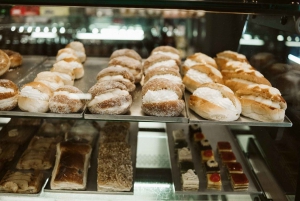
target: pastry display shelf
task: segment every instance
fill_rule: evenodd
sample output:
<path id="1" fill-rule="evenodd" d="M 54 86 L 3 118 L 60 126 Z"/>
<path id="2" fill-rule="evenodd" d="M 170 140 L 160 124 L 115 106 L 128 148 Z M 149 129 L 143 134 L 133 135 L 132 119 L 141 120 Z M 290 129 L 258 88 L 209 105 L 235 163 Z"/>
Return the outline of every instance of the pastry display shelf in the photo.
<path id="1" fill-rule="evenodd" d="M 204 119 L 200 117 L 188 108 L 188 102 L 190 94 L 188 91 L 184 95 L 186 106 L 181 115 L 177 117 L 165 117 L 149 116 L 144 114 L 141 109 L 142 100 L 141 89 L 142 87 L 138 84 L 136 89 L 132 94 L 133 102 L 129 112 L 123 115 L 109 115 L 91 114 L 86 108 L 82 111 L 77 113 L 64 114 L 52 113 L 51 112 L 43 113 L 23 112 L 18 107 L 11 111 L 0 111 L 0 116 L 5 117 L 21 117 L 44 118 L 82 119 L 95 120 L 127 121 L 146 122 L 187 123 L 226 125 L 242 125 L 257 126 L 280 127 L 291 127 L 292 123 L 287 116 L 283 122 L 261 122 L 244 117 L 241 116 L 237 121 L 213 121 Z M 55 57 L 25 56 L 24 57 L 24 64 L 20 67 L 10 70 L 0 77 L 2 79 L 8 79 L 14 82 L 21 88 L 23 84 L 33 81 L 38 73 L 44 71 L 49 71 L 55 62 Z M 85 93 L 96 83 L 96 76 L 101 69 L 107 67 L 108 62 L 108 58 L 94 57 L 88 57 L 87 61 L 84 63 L 85 75 L 80 79 L 75 81 L 74 86 L 75 86 Z"/>
<path id="2" fill-rule="evenodd" d="M 251 168 L 243 154 L 236 140 L 230 132 L 226 126 L 221 125 L 217 125 L 213 126 L 206 124 L 200 125 L 205 138 L 209 140 L 211 146 L 214 153 L 215 159 L 219 164 L 220 168 L 220 172 L 222 184 L 221 190 L 207 189 L 206 173 L 203 165 L 201 161 L 200 152 L 197 146 L 191 139 L 193 138 L 189 134 L 189 126 L 181 124 L 168 124 L 167 126 L 168 142 L 170 157 L 175 193 L 180 194 L 197 194 L 195 195 L 210 194 L 220 195 L 229 194 L 261 194 L 263 193 L 257 181 Z M 172 133 L 174 130 L 178 130 L 183 128 L 186 138 L 187 144 L 191 151 L 194 167 L 199 179 L 199 191 L 185 191 L 182 189 L 181 176 L 179 165 L 176 152 L 175 145 Z M 226 172 L 225 167 L 223 167 L 219 157 L 217 153 L 217 141 L 226 141 L 230 143 L 232 147 L 232 151 L 235 155 L 237 160 L 242 166 L 243 170 L 247 177 L 249 181 L 249 185 L 248 190 L 242 191 L 235 191 L 232 189 L 230 181 Z"/>
<path id="3" fill-rule="evenodd" d="M 149 8 L 160 8 L 172 9 L 176 8 L 181 9 L 202 10 L 211 11 L 227 12 L 240 13 L 248 13 L 255 14 L 259 13 L 270 14 L 286 14 L 287 12 L 291 15 L 294 14 L 299 13 L 299 9 L 300 5 L 295 1 L 290 0 L 283 3 L 279 1 L 274 2 L 269 0 L 255 1 L 247 1 L 239 0 L 235 1 L 231 0 L 205 0 L 201 1 L 187 0 L 155 0 L 151 1 L 143 0 L 129 0 L 125 1 L 121 0 L 115 0 L 109 1 L 101 0 L 79 1 L 81 0 L 52 0 L 51 2 L 40 0 L 2 0 L 0 4 L 29 5 L 56 5 L 65 6 L 69 5 L 76 6 L 88 6 L 111 7 L 118 7 Z"/>

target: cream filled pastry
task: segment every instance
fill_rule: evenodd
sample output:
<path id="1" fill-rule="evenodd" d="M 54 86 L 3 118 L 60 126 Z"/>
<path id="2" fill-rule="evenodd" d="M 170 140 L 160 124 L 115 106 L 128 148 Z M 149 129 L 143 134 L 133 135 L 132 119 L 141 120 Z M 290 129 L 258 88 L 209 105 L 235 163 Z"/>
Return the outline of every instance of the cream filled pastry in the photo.
<path id="1" fill-rule="evenodd" d="M 215 60 L 220 70 L 226 68 L 226 63 L 230 61 L 237 61 L 247 63 L 249 63 L 245 55 L 232 51 L 228 50 L 221 52 L 217 54 Z"/>
<path id="2" fill-rule="evenodd" d="M 76 55 L 75 50 L 74 50 L 71 48 L 62 48 L 64 49 L 60 49 L 57 54 L 56 57 L 56 61 L 60 61 L 66 58 L 71 58 L 78 59 L 78 57 Z"/>
<path id="3" fill-rule="evenodd" d="M 144 62 L 143 67 L 144 73 L 146 76 L 148 72 L 152 70 L 161 68 L 162 67 L 168 67 L 176 69 L 179 71 L 179 67 L 175 60 L 173 59 L 169 56 L 162 54 L 153 54 L 147 58 Z"/>
<path id="4" fill-rule="evenodd" d="M 83 64 L 80 62 L 81 61 L 75 58 L 64 58 L 64 59 L 60 61 L 53 65 L 60 66 L 65 66 L 71 69 L 73 69 L 75 77 L 75 79 L 79 79 L 83 77 L 84 75 L 84 69 Z"/>
<path id="5" fill-rule="evenodd" d="M 119 57 L 113 58 L 113 59 L 109 61 L 108 67 L 112 66 L 115 67 L 121 67 L 125 68 L 130 72 L 132 73 L 135 79 L 134 83 L 138 83 L 141 81 L 142 77 L 142 63 L 138 60 L 134 59 L 130 57 L 125 56 L 121 56 Z"/>
<path id="6" fill-rule="evenodd" d="M 215 83 L 209 83 L 199 86 L 190 97 L 189 102 L 189 108 L 205 119 L 223 121 L 233 121 L 238 119 L 240 115 L 241 111 L 241 104 L 238 98 L 234 94 L 232 90 L 225 86 L 221 84 Z"/>
<path id="7" fill-rule="evenodd" d="M 47 112 L 49 108 L 49 100 L 52 95 L 52 92 L 50 88 L 46 85 L 40 82 L 32 82 L 25 84 L 21 89 L 18 99 L 18 104 L 19 108 L 23 111 L 32 112 Z"/>
<path id="8" fill-rule="evenodd" d="M 220 71 L 213 67 L 201 64 L 196 65 L 192 66 L 184 76 L 183 78 L 183 82 L 188 90 L 193 93 L 197 88 L 203 84 L 208 83 L 219 83 L 223 84 L 223 79 L 222 75 Z"/>
<path id="9" fill-rule="evenodd" d="M 96 114 L 124 114 L 129 111 L 130 107 L 132 103 L 132 98 L 128 91 L 127 87 L 123 84 L 119 82 L 112 80 L 108 81 L 104 81 L 98 82 L 93 86 L 90 88 L 88 92 L 92 95 L 92 99 L 91 100 L 87 102 L 87 106 L 90 112 Z"/>
<path id="10" fill-rule="evenodd" d="M 60 61 L 62 62 L 56 62 L 50 70 L 52 72 L 53 72 L 60 77 L 63 81 L 65 85 L 74 85 L 74 81 L 75 77 L 74 69 L 69 65 L 66 64 L 65 61 Z"/>
<path id="11" fill-rule="evenodd" d="M 9 56 L 4 52 L 5 51 L 0 50 L 0 76 L 2 75 L 6 72 L 7 72 L 10 67 L 11 63 Z"/>
<path id="12" fill-rule="evenodd" d="M 19 90 L 17 85 L 11 81 L 6 79 L 0 79 L 0 111 L 6 111 L 14 109 L 16 107 L 18 102 Z"/>
<path id="13" fill-rule="evenodd" d="M 68 113 L 75 113 L 82 110 L 85 104 L 85 101 L 82 96 L 83 92 L 77 88 L 73 86 L 69 85 L 66 85 L 59 88 L 55 91 L 54 91 L 53 95 L 49 100 L 49 108 L 51 112 L 56 113 L 63 113 L 61 114 Z"/>
<path id="14" fill-rule="evenodd" d="M 160 54 L 165 55 L 176 61 L 177 65 L 180 65 L 181 64 L 180 53 L 176 48 L 169 46 L 161 46 L 154 48 L 151 53 L 152 55 L 155 54 Z"/>
<path id="15" fill-rule="evenodd" d="M 38 73 L 35 79 L 33 80 L 36 82 L 40 82 L 46 85 L 53 91 L 54 91 L 60 87 L 64 85 L 64 83 L 62 79 L 57 75 L 54 73 L 50 71 L 45 71 Z"/>
<path id="16" fill-rule="evenodd" d="M 286 102 L 281 95 L 278 89 L 271 87 L 267 85 L 259 84 L 252 84 L 254 85 L 249 85 L 236 91 L 236 94 L 240 101 L 242 106 L 242 115 L 246 116 L 259 121 L 268 122 L 281 122 L 284 120 L 285 112 L 287 106 Z"/>
<path id="17" fill-rule="evenodd" d="M 255 70 L 255 68 L 248 63 L 244 62 L 236 61 L 229 61 L 223 66 L 221 67 L 223 68 L 219 70 L 224 71 L 234 71 L 238 69 Z"/>
<path id="18" fill-rule="evenodd" d="M 117 57 L 124 56 L 126 56 L 137 60 L 141 62 L 142 62 L 142 58 L 141 57 L 135 50 L 131 49 L 123 48 L 125 49 L 120 49 L 116 50 L 111 54 L 110 59 L 111 60 Z"/>
<path id="19" fill-rule="evenodd" d="M 75 55 L 77 56 L 81 63 L 85 61 L 86 59 L 85 49 L 83 44 L 81 42 L 77 41 L 72 41 L 74 42 L 70 42 L 66 47 L 66 48 L 70 48 L 74 50 Z"/>
<path id="20" fill-rule="evenodd" d="M 147 82 L 142 89 L 142 109 L 145 114 L 156 116 L 179 116 L 184 108 L 184 102 L 182 99 L 182 90 L 175 84 L 166 79 L 157 78 Z"/>
<path id="21" fill-rule="evenodd" d="M 119 66 L 113 67 L 112 66 L 110 67 L 104 68 L 104 69 L 100 71 L 97 75 L 97 81 L 110 80 L 115 80 L 122 83 L 123 84 L 127 87 L 129 92 L 130 92 L 134 91 L 136 87 L 134 83 L 135 79 L 133 75 L 130 71 L 125 68 Z"/>
<path id="22" fill-rule="evenodd" d="M 182 71 L 183 75 L 186 74 L 189 69 L 193 66 L 198 64 L 202 64 L 207 66 L 211 66 L 217 68 L 217 65 L 214 59 L 205 54 L 199 52 L 187 57 L 187 58 L 184 62 L 182 67 Z"/>
<path id="23" fill-rule="evenodd" d="M 271 84 L 259 71 L 246 69 L 237 69 L 233 71 L 222 71 L 222 73 L 224 80 L 224 84 L 233 90 L 233 91 L 237 91 L 239 89 L 251 84 L 264 84 L 270 86 L 271 86 Z"/>

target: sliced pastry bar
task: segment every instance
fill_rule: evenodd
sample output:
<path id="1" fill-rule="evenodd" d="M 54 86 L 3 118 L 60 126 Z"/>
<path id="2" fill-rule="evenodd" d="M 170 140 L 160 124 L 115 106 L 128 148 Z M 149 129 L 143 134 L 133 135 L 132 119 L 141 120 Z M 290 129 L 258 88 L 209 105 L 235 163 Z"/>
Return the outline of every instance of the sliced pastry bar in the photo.
<path id="1" fill-rule="evenodd" d="M 231 144 L 229 142 L 225 141 L 220 141 L 218 142 L 217 143 L 217 148 L 218 152 L 231 152 L 232 150 Z"/>
<path id="2" fill-rule="evenodd" d="M 220 152 L 220 158 L 224 166 L 226 165 L 226 163 L 232 162 L 236 162 L 236 157 L 234 153 L 232 152 Z"/>
<path id="3" fill-rule="evenodd" d="M 208 139 L 202 139 L 199 144 L 199 148 L 201 151 L 206 150 L 212 150 L 211 144 L 210 143 Z"/>
<path id="4" fill-rule="evenodd" d="M 204 166 L 207 174 L 218 173 L 220 173 L 220 168 L 218 162 L 214 160 L 208 160 L 205 164 L 204 162 Z"/>
<path id="5" fill-rule="evenodd" d="M 191 150 L 189 148 L 186 147 L 178 149 L 178 162 L 185 161 L 192 161 L 192 157 Z"/>
<path id="6" fill-rule="evenodd" d="M 243 191 L 248 190 L 249 185 L 249 181 L 247 177 L 244 173 L 240 174 L 232 173 L 231 175 L 230 173 L 231 185 L 234 191 Z"/>
<path id="7" fill-rule="evenodd" d="M 226 169 L 229 174 L 236 173 L 234 174 L 239 174 L 243 173 L 243 169 L 241 164 L 238 162 L 229 162 L 225 164 Z"/>
<path id="8" fill-rule="evenodd" d="M 40 171 L 32 171 L 28 172 L 22 171 L 8 171 L 2 179 L 0 183 L 0 191 L 10 193 L 25 193 L 32 194 L 40 192 L 43 182 L 43 173 Z"/>
<path id="9" fill-rule="evenodd" d="M 201 154 L 202 163 L 206 163 L 208 160 L 215 160 L 214 154 L 213 150 L 209 149 L 211 150 L 203 150 L 200 152 Z"/>
<path id="10" fill-rule="evenodd" d="M 182 148 L 187 146 L 188 145 L 186 140 L 186 136 L 183 129 L 177 129 L 179 130 L 175 130 L 171 133 L 173 134 L 174 144 L 175 148 Z"/>
<path id="11" fill-rule="evenodd" d="M 199 188 L 199 179 L 198 177 L 193 170 L 189 169 L 189 170 L 181 175 L 182 177 L 182 187 L 183 191 L 197 191 Z"/>
<path id="12" fill-rule="evenodd" d="M 104 143 L 121 142 L 127 142 L 130 135 L 129 131 L 130 127 L 130 123 L 128 122 L 107 122 L 104 126 L 100 131 L 100 136 L 99 141 L 100 143 Z"/>
<path id="13" fill-rule="evenodd" d="M 57 151 L 55 165 L 53 169 L 52 174 L 50 185 L 50 189 L 57 189 L 82 190 L 86 189 L 86 185 L 88 172 L 88 168 L 90 161 L 90 156 L 92 151 L 92 147 L 88 144 L 81 143 L 67 142 L 62 142 L 57 145 Z"/>
<path id="14" fill-rule="evenodd" d="M 195 167 L 193 162 L 191 161 L 182 161 L 180 162 L 179 163 L 179 167 L 181 172 L 187 172 L 189 169 L 194 170 L 195 170 Z"/>
<path id="15" fill-rule="evenodd" d="M 222 186 L 221 177 L 219 173 L 213 173 L 211 174 L 206 174 L 207 180 L 207 189 L 217 190 L 221 190 Z"/>

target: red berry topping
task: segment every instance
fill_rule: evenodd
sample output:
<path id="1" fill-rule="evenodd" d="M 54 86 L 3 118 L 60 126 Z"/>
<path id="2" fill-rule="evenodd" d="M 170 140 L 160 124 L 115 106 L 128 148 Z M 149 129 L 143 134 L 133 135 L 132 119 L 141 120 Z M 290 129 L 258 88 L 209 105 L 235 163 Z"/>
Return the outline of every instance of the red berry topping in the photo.
<path id="1" fill-rule="evenodd" d="M 204 137 L 203 133 L 199 132 L 196 132 L 194 135 L 195 140 L 202 140 Z"/>
<path id="2" fill-rule="evenodd" d="M 213 154 L 212 150 L 205 150 L 203 154 L 205 155 L 203 156 L 209 157 L 213 156 Z"/>
<path id="3" fill-rule="evenodd" d="M 209 179 L 211 180 L 209 181 L 215 182 L 219 182 L 221 179 L 219 174 L 215 173 L 214 173 L 212 174 L 211 174 Z"/>

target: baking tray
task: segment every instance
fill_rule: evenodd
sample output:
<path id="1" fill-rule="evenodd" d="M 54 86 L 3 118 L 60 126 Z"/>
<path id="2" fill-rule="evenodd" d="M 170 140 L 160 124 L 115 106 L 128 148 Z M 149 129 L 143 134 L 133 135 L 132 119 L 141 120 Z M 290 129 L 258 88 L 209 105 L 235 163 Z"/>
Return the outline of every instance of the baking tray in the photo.
<path id="1" fill-rule="evenodd" d="M 256 126 L 275 127 L 292 127 L 292 123 L 288 117 L 286 115 L 283 122 L 263 122 L 257 121 L 253 119 L 247 117 L 241 116 L 235 121 L 218 121 L 208 120 L 201 117 L 189 108 L 188 104 L 191 93 L 187 91 L 185 93 L 185 100 L 187 111 L 187 113 L 189 120 L 190 123 L 210 124 L 219 125 L 241 125 Z"/>
<path id="2" fill-rule="evenodd" d="M 253 172 L 250 168 L 250 166 L 242 154 L 242 151 L 239 147 L 238 142 L 234 139 L 232 135 L 226 126 L 220 125 L 216 125 L 212 126 L 209 124 L 205 124 L 201 125 L 202 131 L 206 138 L 209 140 L 215 155 L 215 160 L 219 163 L 222 185 L 222 190 L 215 190 L 207 189 L 206 175 L 204 167 L 202 165 L 200 156 L 198 148 L 194 145 L 190 138 L 188 134 L 189 130 L 188 124 L 167 124 L 168 143 L 170 155 L 172 176 L 174 184 L 175 193 L 180 194 L 185 194 L 189 195 L 193 194 L 197 195 L 210 194 L 222 195 L 227 194 L 262 194 L 262 191 L 259 186 Z M 174 142 L 172 132 L 173 130 L 177 130 L 179 129 L 183 129 L 186 136 L 186 141 L 188 142 L 188 146 L 191 150 L 194 166 L 196 171 L 199 178 L 199 191 L 183 191 L 181 181 L 181 176 L 180 169 L 178 165 L 177 155 L 174 146 Z M 216 150 L 218 141 L 226 141 L 230 142 L 233 151 L 235 155 L 238 162 L 240 162 L 243 168 L 244 172 L 247 176 L 249 181 L 249 187 L 247 191 L 233 191 L 225 169 L 222 165 L 219 158 Z"/>
<path id="3" fill-rule="evenodd" d="M 135 177 L 136 171 L 135 173 L 136 166 L 137 144 L 138 126 L 138 122 L 131 122 L 130 125 L 130 130 L 129 137 L 128 141 L 131 147 L 131 155 L 133 171 L 133 181 L 131 190 L 127 192 L 103 192 L 97 191 L 97 165 L 99 144 L 98 139 L 95 144 L 95 148 L 93 148 L 90 163 L 90 167 L 88 173 L 86 190 L 54 190 L 50 188 L 50 183 L 51 179 L 49 178 L 47 183 L 45 186 L 44 190 L 45 192 L 58 193 L 69 193 L 90 194 L 107 194 L 128 195 L 132 195 L 134 191 L 134 183 L 136 176 Z"/>

